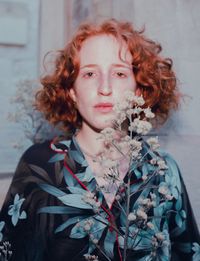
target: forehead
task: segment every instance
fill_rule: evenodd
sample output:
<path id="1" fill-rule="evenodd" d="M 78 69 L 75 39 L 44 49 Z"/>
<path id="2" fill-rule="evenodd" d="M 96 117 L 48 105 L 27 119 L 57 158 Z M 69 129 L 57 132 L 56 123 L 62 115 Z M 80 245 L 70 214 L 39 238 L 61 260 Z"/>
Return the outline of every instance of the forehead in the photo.
<path id="1" fill-rule="evenodd" d="M 114 63 L 119 62 L 132 63 L 132 56 L 125 41 L 120 42 L 122 41 L 117 40 L 114 36 L 105 34 L 100 34 L 102 35 L 92 36 L 90 37 L 84 41 L 79 52 L 79 54 L 80 64 L 83 65 L 89 63 L 97 63 L 110 62 Z"/>

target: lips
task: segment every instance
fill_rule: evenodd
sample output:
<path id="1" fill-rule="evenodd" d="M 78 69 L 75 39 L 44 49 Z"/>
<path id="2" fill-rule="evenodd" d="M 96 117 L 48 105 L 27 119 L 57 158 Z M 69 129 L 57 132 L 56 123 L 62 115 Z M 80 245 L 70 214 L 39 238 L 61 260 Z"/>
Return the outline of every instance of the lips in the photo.
<path id="1" fill-rule="evenodd" d="M 112 111 L 113 108 L 113 104 L 111 103 L 99 103 L 94 106 L 94 107 L 97 111 L 102 112 L 108 112 Z"/>

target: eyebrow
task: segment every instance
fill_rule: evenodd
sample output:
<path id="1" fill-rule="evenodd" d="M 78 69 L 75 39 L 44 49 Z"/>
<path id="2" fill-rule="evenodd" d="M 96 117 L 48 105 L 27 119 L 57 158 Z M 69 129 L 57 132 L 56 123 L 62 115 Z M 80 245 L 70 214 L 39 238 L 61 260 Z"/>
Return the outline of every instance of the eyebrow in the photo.
<path id="1" fill-rule="evenodd" d="M 112 67 L 119 68 L 124 68 L 132 70 L 132 67 L 128 65 L 122 64 L 111 64 Z M 85 65 L 80 67 L 80 69 L 89 68 L 95 68 L 99 66 L 96 64 L 87 64 Z"/>

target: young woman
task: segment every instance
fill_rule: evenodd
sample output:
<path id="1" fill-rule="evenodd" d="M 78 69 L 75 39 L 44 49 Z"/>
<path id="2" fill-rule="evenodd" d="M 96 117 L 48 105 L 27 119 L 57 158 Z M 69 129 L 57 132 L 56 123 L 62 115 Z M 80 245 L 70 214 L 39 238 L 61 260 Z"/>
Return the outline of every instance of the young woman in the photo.
<path id="1" fill-rule="evenodd" d="M 36 95 L 37 106 L 51 123 L 61 125 L 71 137 L 65 138 L 57 138 L 52 141 L 34 145 L 25 152 L 20 161 L 10 187 L 0 215 L 0 252 L 1 260 L 49 260 L 121 260 L 200 260 L 200 238 L 184 184 L 177 165 L 169 155 L 159 150 L 154 139 L 145 142 L 141 135 L 146 135 L 152 122 L 155 126 L 164 122 L 169 116 L 170 111 L 178 107 L 180 94 L 177 89 L 175 76 L 170 59 L 165 59 L 160 56 L 161 47 L 134 29 L 130 23 L 111 19 L 99 24 L 82 24 L 66 48 L 58 52 L 54 71 L 41 80 L 43 87 Z"/>

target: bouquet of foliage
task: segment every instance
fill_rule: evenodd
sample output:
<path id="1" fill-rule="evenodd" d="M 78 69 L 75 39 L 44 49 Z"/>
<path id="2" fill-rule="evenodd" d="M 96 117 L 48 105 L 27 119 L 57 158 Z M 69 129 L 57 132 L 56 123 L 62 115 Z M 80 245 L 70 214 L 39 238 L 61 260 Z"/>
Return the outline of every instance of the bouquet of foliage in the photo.
<path id="1" fill-rule="evenodd" d="M 159 150 L 158 138 L 148 136 L 152 126 L 150 122 L 154 115 L 149 108 L 144 107 L 145 102 L 143 98 L 134 95 L 133 92 L 127 92 L 123 103 L 117 104 L 114 108 L 116 115 L 116 120 L 113 128 L 110 127 L 102 130 L 100 139 L 103 139 L 104 149 L 94 160 L 98 162 L 101 167 L 101 172 L 95 174 L 96 178 L 96 186 L 93 190 L 91 181 L 94 177 L 89 168 L 87 167 L 85 173 L 76 173 L 76 179 L 79 179 L 80 186 L 76 186 L 73 179 L 75 175 L 71 171 L 69 167 L 65 165 L 63 170 L 68 193 L 47 184 L 40 184 L 41 188 L 56 197 L 65 205 L 59 209 L 54 206 L 45 207 L 40 209 L 39 213 L 64 213 L 68 214 L 67 220 L 56 229 L 55 233 L 62 231 L 71 225 L 70 237 L 77 239 L 87 237 L 89 241 L 88 253 L 85 255 L 85 259 L 95 261 L 100 260 L 98 256 L 93 254 L 96 248 L 107 260 L 113 260 L 114 254 L 114 249 L 117 245 L 118 252 L 121 260 L 126 261 L 131 251 L 142 251 L 145 256 L 139 260 L 169 260 L 170 252 L 169 241 L 168 218 L 173 211 L 178 231 L 182 226 L 186 215 L 182 207 L 181 190 L 178 170 L 176 165 L 169 155 L 165 154 Z M 68 150 L 68 153 L 82 166 L 87 166 L 86 159 L 79 154 L 75 158 L 76 152 Z M 108 207 L 101 203 L 104 195 Z M 63 144 L 70 146 L 70 141 L 64 141 Z M 60 153 L 59 160 L 64 159 L 64 156 Z M 49 161 L 54 162 L 59 158 L 54 158 Z M 97 190 L 101 192 L 98 197 L 96 195 Z M 51 147 L 56 150 L 56 144 Z M 74 216 L 69 214 L 77 214 Z"/>

